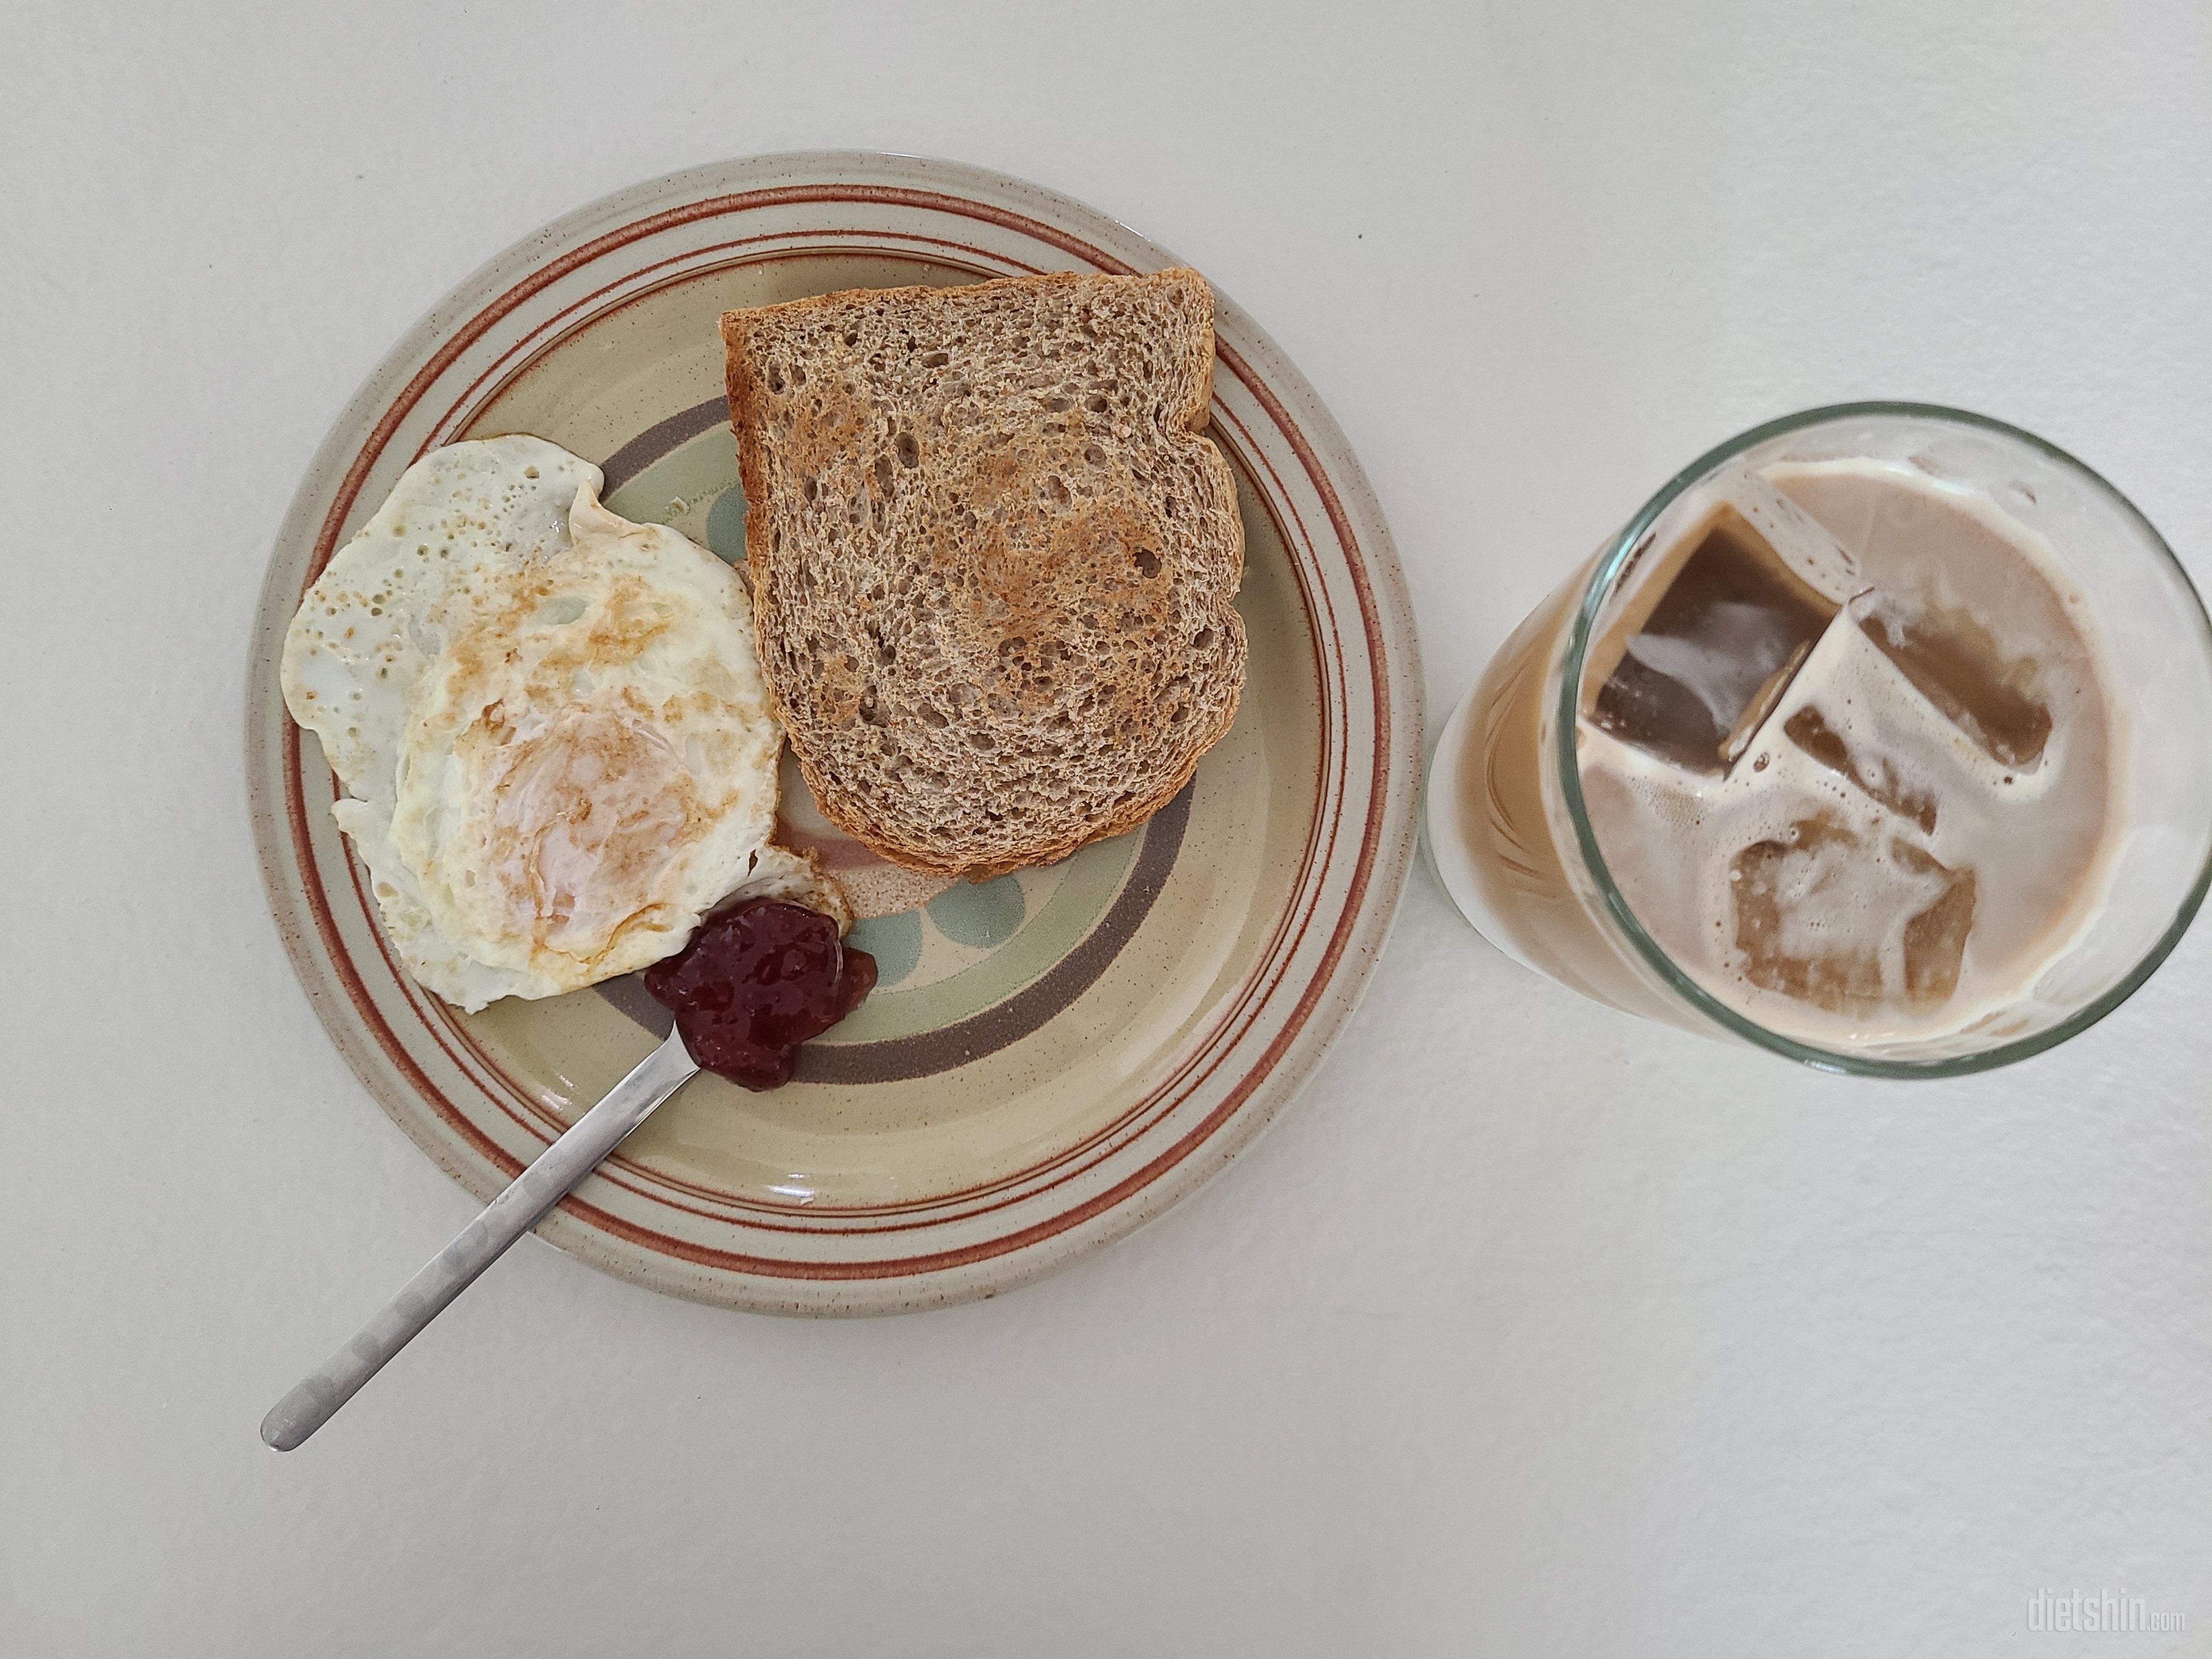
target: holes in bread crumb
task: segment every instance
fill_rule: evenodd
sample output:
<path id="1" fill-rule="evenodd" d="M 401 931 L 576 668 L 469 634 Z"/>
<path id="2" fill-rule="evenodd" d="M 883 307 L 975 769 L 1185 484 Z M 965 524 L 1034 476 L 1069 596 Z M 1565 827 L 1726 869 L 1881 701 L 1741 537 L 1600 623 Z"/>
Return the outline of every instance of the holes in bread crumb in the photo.
<path id="1" fill-rule="evenodd" d="M 843 336 L 843 343 L 848 349 L 856 348 L 859 343 L 859 334 L 857 330 L 848 330 Z"/>
<path id="2" fill-rule="evenodd" d="M 781 365 L 772 362 L 769 367 L 767 374 L 767 383 L 771 393 L 780 394 L 786 389 L 786 380 Z"/>
<path id="3" fill-rule="evenodd" d="M 893 487 L 893 466 L 890 457 L 879 454 L 876 459 L 872 469 L 874 476 L 881 490 L 888 494 Z"/>
<path id="4" fill-rule="evenodd" d="M 1104 466 L 1107 458 L 1103 448 L 1094 443 L 1085 447 L 1082 457 L 1088 465 L 1097 467 Z"/>
<path id="5" fill-rule="evenodd" d="M 1065 397 L 1056 396 L 1048 398 L 1045 402 L 1045 409 L 1049 412 L 1057 414 L 1068 410 L 1072 406 L 1072 400 Z"/>
<path id="6" fill-rule="evenodd" d="M 950 361 L 950 354 L 941 349 L 925 354 L 921 360 L 921 367 L 927 368 L 934 368 L 946 366 Z"/>
<path id="7" fill-rule="evenodd" d="M 803 363 L 794 362 L 790 369 L 790 377 L 793 383 L 797 386 L 803 386 L 806 384 L 807 377 Z"/>
<path id="8" fill-rule="evenodd" d="M 1211 648 L 1218 635 L 1212 627 L 1208 626 L 1199 630 L 1192 638 L 1193 649 L 1203 652 Z"/>
<path id="9" fill-rule="evenodd" d="M 969 732 L 969 739 L 972 746 L 981 751 L 994 750 L 996 744 L 994 738 L 988 732 L 979 729 Z"/>
<path id="10" fill-rule="evenodd" d="M 1047 490 L 1055 504 L 1062 507 L 1067 507 L 1072 501 L 1071 493 L 1061 477 L 1055 474 L 1048 476 L 1046 483 Z"/>
<path id="11" fill-rule="evenodd" d="M 1103 414 L 1108 411 L 1109 406 L 1108 399 L 1102 394 L 1094 393 L 1085 400 L 1085 407 L 1091 413 Z"/>
<path id="12" fill-rule="evenodd" d="M 902 432 L 896 440 L 895 447 L 899 464 L 910 470 L 918 466 L 920 457 L 918 442 L 911 434 Z"/>
<path id="13" fill-rule="evenodd" d="M 1149 580 L 1158 575 L 1161 562 L 1158 554 L 1148 549 L 1139 549 L 1134 556 L 1133 562 L 1139 574 L 1146 579 Z"/>
<path id="14" fill-rule="evenodd" d="M 811 474 L 804 477 L 802 482 L 802 492 L 805 500 L 811 503 L 817 500 L 819 491 L 818 480 Z"/>
<path id="15" fill-rule="evenodd" d="M 933 729 L 942 730 L 950 724 L 948 717 L 933 705 L 925 704 L 921 707 L 919 712 L 924 722 Z"/>

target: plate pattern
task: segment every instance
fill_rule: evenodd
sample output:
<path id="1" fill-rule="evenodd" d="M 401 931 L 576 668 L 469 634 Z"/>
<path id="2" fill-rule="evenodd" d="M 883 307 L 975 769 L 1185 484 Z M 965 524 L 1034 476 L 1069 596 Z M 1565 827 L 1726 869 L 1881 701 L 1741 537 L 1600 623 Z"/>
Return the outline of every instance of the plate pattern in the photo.
<path id="1" fill-rule="evenodd" d="M 799 1081 L 765 1097 L 702 1078 L 668 1105 L 541 1225 L 541 1235 L 593 1266 L 661 1291 L 746 1310 L 809 1314 L 892 1312 L 996 1293 L 1128 1231 L 1216 1173 L 1294 1095 L 1352 1012 L 1385 936 L 1409 865 L 1422 736 L 1419 664 L 1407 594 L 1380 510 L 1343 436 L 1296 369 L 1235 305 L 1218 295 L 1212 433 L 1237 472 L 1249 548 L 1243 610 L 1254 665 L 1237 726 L 1176 802 L 1142 829 L 1050 867 L 975 886 L 906 888 L 787 789 L 787 836 L 818 849 L 877 913 L 858 932 L 888 970 L 878 996 L 809 1054 Z M 633 982 L 465 1017 L 421 990 L 397 967 L 328 805 L 336 790 L 319 755 L 285 716 L 276 677 L 283 631 L 304 588 L 416 457 L 455 438 L 530 429 L 602 462 L 617 511 L 675 524 L 728 559 L 742 556 L 743 509 L 720 386 L 719 310 L 844 287 L 953 282 L 1048 269 L 1144 271 L 1179 262 L 1121 225 L 1039 186 L 956 164 L 860 153 L 814 153 L 703 167 L 624 191 L 547 226 L 461 283 L 374 370 L 318 452 L 278 538 L 258 615 L 246 714 L 250 804 L 270 906 L 304 989 L 342 1054 L 395 1122 L 469 1191 L 490 1197 L 654 1042 L 665 1020 Z"/>

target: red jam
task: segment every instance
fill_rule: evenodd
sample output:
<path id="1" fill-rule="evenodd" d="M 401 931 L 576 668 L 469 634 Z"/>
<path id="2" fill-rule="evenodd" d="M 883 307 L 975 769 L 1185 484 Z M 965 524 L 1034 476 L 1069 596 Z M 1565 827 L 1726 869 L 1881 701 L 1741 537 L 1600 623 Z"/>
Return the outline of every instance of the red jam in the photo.
<path id="1" fill-rule="evenodd" d="M 700 1066 L 753 1091 L 773 1089 L 790 1079 L 800 1044 L 826 1030 L 857 1006 L 877 981 L 876 963 L 868 953 L 842 947 L 834 921 L 817 912 L 774 899 L 753 899 L 708 917 L 683 951 L 645 970 L 644 982 L 650 994 L 672 1010 L 688 1052 Z"/>

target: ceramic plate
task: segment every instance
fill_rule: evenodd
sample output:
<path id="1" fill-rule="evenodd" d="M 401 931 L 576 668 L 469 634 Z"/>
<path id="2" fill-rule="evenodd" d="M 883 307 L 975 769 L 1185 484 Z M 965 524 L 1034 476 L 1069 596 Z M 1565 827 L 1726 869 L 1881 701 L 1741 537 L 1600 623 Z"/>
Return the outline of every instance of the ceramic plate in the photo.
<path id="1" fill-rule="evenodd" d="M 1404 584 L 1378 507 L 1347 445 L 1310 387 L 1240 309 L 1219 297 L 1212 434 L 1237 472 L 1248 549 L 1239 604 L 1250 638 L 1250 672 L 1237 723 L 1179 797 L 1143 828 L 1046 868 L 951 888 L 891 869 L 830 830 L 786 762 L 786 837 L 819 850 L 867 915 L 854 933 L 882 972 L 864 1008 L 808 1050 L 793 1084 L 759 1095 L 705 1075 L 688 1085 L 541 1225 L 542 1236 L 594 1266 L 661 1291 L 744 1309 L 801 1313 L 889 1312 L 994 1293 L 1130 1231 L 1214 1174 L 1292 1096 L 1349 1015 L 1384 938 L 1408 866 L 1421 747 L 1420 673 Z M 337 1044 L 381 1106 L 449 1175 L 488 1200 L 660 1038 L 667 1021 L 635 980 L 463 1016 L 399 971 L 330 808 L 336 787 L 318 750 L 286 718 L 276 678 L 283 634 L 305 587 L 416 457 L 453 440 L 530 431 L 601 463 L 615 511 L 675 525 L 726 559 L 741 561 L 745 516 L 722 392 L 720 312 L 845 288 L 963 282 L 1043 270 L 1147 270 L 1181 263 L 1121 226 L 1068 199 L 1009 178 L 952 164 L 860 154 L 811 154 L 710 166 L 635 187 L 570 215 L 511 249 L 455 289 L 379 367 L 324 442 L 282 530 L 259 607 L 249 685 L 248 771 L 258 845 L 275 915 L 306 990 Z"/>

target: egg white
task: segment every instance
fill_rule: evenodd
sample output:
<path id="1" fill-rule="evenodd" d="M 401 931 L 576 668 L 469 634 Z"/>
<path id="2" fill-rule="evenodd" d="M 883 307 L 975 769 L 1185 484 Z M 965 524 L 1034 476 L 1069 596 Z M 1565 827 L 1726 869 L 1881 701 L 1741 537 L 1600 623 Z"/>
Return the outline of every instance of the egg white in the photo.
<path id="1" fill-rule="evenodd" d="M 703 914 L 735 890 L 772 892 L 846 916 L 842 899 L 805 860 L 773 846 L 781 733 L 758 669 L 748 595 L 736 572 L 672 529 L 625 520 L 599 504 L 599 469 L 540 439 L 514 436 L 453 445 L 422 458 L 308 590 L 287 638 L 281 681 L 293 717 L 315 732 L 348 795 L 332 811 L 366 864 L 389 935 L 410 971 L 436 994 L 472 1011 L 501 996 L 551 996 L 642 968 L 680 949 Z"/>

